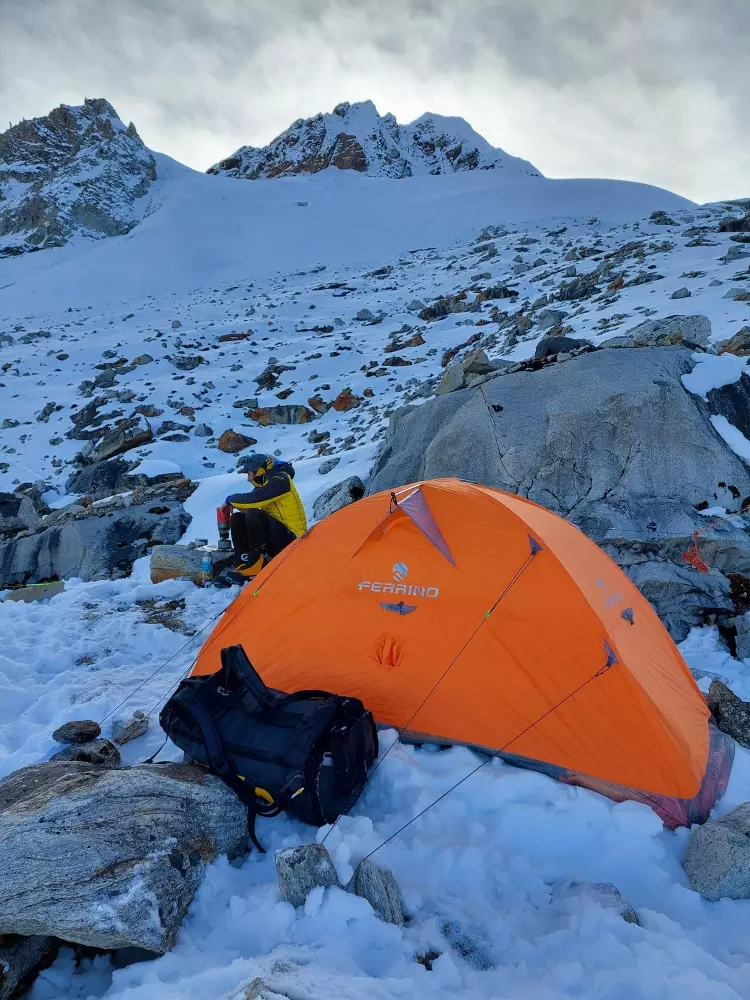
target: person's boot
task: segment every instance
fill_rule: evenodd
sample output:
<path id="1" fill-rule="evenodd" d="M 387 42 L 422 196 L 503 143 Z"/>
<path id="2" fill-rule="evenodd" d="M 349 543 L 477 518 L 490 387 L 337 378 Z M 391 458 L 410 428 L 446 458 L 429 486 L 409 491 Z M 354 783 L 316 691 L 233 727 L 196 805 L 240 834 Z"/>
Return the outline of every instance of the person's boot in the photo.
<path id="1" fill-rule="evenodd" d="M 251 556 L 244 552 L 234 567 L 229 572 L 235 577 L 239 577 L 245 582 L 252 579 L 258 574 L 265 564 L 263 553 L 251 563 Z"/>

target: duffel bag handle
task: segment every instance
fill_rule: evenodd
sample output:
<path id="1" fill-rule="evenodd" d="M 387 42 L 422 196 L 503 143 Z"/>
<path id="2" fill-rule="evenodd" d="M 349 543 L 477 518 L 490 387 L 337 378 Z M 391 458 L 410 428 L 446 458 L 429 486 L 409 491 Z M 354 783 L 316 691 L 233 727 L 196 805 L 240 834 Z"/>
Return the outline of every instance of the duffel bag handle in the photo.
<path id="1" fill-rule="evenodd" d="M 235 645 L 221 649 L 221 663 L 226 675 L 233 673 L 238 680 L 243 684 L 245 690 L 241 698 L 244 706 L 250 711 L 256 711 L 272 707 L 276 704 L 274 696 L 265 684 L 247 656 L 242 645 Z"/>

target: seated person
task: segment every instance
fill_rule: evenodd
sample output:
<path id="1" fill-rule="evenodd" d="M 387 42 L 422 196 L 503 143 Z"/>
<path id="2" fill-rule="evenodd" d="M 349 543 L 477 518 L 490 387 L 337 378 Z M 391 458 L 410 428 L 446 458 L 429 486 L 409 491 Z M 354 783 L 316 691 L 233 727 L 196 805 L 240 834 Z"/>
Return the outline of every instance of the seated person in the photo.
<path id="1" fill-rule="evenodd" d="M 251 492 L 232 494 L 226 498 L 225 505 L 235 509 L 230 518 L 231 538 L 235 556 L 234 573 L 248 579 L 254 577 L 266 563 L 276 556 L 288 545 L 307 530 L 307 520 L 303 504 L 292 480 L 295 474 L 292 464 L 264 454 L 254 454 L 242 460 L 241 467 L 254 487 Z"/>

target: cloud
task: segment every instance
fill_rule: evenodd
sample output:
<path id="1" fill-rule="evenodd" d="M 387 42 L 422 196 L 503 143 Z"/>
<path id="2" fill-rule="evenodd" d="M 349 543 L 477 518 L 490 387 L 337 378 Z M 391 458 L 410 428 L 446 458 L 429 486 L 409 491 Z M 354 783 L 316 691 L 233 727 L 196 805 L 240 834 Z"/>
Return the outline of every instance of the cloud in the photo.
<path id="1" fill-rule="evenodd" d="M 718 6 L 699 0 L 217 0 L 2 0 L 3 54 L 0 64 L 0 123 L 43 114 L 59 103 L 79 103 L 84 96 L 106 96 L 126 119 L 134 120 L 146 143 L 202 170 L 240 145 L 266 143 L 295 119 L 332 108 L 338 101 L 373 99 L 380 109 L 407 121 L 427 110 L 464 117 L 492 143 L 530 160 L 549 176 L 611 176 L 660 184 L 700 201 L 750 195 L 750 11 L 748 0 L 722 0 Z"/>

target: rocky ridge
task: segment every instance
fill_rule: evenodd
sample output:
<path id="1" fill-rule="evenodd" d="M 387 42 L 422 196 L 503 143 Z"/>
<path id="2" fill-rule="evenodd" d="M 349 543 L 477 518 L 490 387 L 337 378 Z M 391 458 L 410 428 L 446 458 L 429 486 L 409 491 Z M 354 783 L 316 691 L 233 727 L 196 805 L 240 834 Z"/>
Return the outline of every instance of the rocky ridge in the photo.
<path id="1" fill-rule="evenodd" d="M 336 106 L 332 112 L 298 120 L 265 147 L 244 146 L 208 170 L 210 174 L 255 180 L 315 173 L 330 167 L 381 177 L 402 178 L 422 174 L 441 174 L 472 170 L 499 170 L 508 176 L 542 176 L 533 165 L 491 146 L 462 119 L 427 113 L 408 125 L 400 125 L 392 114 L 380 115 L 371 100 L 352 104 L 345 102 Z"/>
<path id="2" fill-rule="evenodd" d="M 141 217 L 138 203 L 156 177 L 156 166 L 153 156 L 145 146 L 132 123 L 126 127 L 110 104 L 104 99 L 87 99 L 82 106 L 60 106 L 46 116 L 20 122 L 0 135 L 0 256 L 18 255 L 30 251 L 65 245 L 74 237 L 99 238 L 127 233 Z"/>

